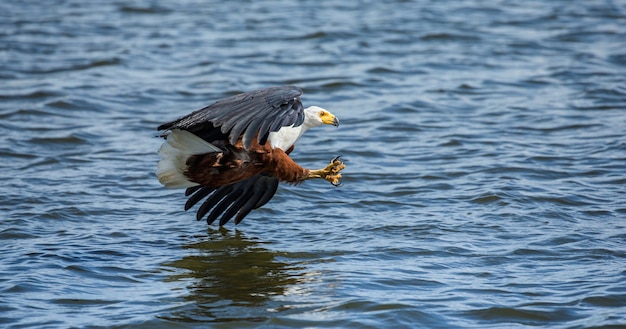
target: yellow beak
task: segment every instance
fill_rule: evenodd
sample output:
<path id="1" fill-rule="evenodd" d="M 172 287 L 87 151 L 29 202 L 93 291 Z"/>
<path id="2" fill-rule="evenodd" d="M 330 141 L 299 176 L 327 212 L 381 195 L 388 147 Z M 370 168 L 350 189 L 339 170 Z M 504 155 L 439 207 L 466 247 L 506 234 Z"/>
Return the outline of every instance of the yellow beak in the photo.
<path id="1" fill-rule="evenodd" d="M 337 117 L 331 113 L 327 111 L 323 111 L 320 113 L 320 117 L 323 123 L 326 124 L 330 125 L 339 126 L 339 121 Z"/>

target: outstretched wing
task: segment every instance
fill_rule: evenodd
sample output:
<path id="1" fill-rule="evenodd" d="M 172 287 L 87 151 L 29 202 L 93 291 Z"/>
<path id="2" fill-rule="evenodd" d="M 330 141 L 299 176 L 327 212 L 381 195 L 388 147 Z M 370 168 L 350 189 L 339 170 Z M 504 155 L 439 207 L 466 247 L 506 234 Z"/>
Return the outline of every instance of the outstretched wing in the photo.
<path id="1" fill-rule="evenodd" d="M 273 196 L 277 189 L 279 181 L 275 177 L 264 175 L 257 175 L 243 181 L 236 183 L 215 188 L 203 186 L 199 186 L 191 187 L 186 190 L 186 196 L 190 196 L 185 205 L 185 210 L 189 209 L 206 197 L 206 199 L 198 209 L 196 217 L 199 221 L 208 213 L 206 220 L 209 225 L 221 215 L 219 226 L 225 225 L 235 214 L 235 224 L 237 224 L 252 210 L 260 207 L 267 203 Z"/>
<path id="2" fill-rule="evenodd" d="M 204 127 L 210 122 L 210 126 L 219 127 L 222 133 L 228 136 L 229 142 L 234 145 L 241 136 L 244 148 L 248 149 L 257 134 L 259 144 L 264 145 L 270 133 L 277 131 L 284 126 L 300 126 L 304 120 L 304 109 L 300 97 L 303 91 L 295 86 L 276 86 L 240 94 L 223 99 L 179 119 L 159 126 L 158 130 L 180 129 L 189 130 L 197 130 L 193 128 Z"/>

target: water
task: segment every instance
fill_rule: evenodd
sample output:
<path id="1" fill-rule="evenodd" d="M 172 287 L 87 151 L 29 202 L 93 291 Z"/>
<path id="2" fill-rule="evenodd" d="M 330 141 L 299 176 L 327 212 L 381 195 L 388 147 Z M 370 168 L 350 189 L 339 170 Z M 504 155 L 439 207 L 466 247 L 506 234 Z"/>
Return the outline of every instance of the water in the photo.
<path id="1" fill-rule="evenodd" d="M 626 326 L 626 134 L 626 4 L 621 1 L 386 1 L 308 1 L 235 2 L 59 1 L 4 1 L 0 3 L 0 178 L 0 253 L 0 326 L 12 328 L 122 327 L 127 328 L 365 327 L 490 328 L 518 327 L 593 328 Z M 342 127 L 316 127 L 299 142 L 292 157 L 308 168 L 319 168 L 337 154 L 349 159 L 341 188 L 313 180 L 297 186 L 282 186 L 270 204 L 250 214 L 239 226 L 218 227 L 195 221 L 193 212 L 183 212 L 183 192 L 163 189 L 154 177 L 159 140 L 154 129 L 159 125 L 236 92 L 291 83 L 304 88 L 303 104 L 324 106 L 340 118 Z"/>

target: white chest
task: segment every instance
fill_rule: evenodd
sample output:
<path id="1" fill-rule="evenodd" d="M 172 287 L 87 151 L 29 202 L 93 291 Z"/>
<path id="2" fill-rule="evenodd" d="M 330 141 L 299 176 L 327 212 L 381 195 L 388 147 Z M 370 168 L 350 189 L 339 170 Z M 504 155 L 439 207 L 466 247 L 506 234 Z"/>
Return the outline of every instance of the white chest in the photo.
<path id="1" fill-rule="evenodd" d="M 272 148 L 279 148 L 285 151 L 294 145 L 298 138 L 302 135 L 303 131 L 302 132 L 303 125 L 296 127 L 283 127 L 276 132 L 270 132 L 268 139 Z"/>

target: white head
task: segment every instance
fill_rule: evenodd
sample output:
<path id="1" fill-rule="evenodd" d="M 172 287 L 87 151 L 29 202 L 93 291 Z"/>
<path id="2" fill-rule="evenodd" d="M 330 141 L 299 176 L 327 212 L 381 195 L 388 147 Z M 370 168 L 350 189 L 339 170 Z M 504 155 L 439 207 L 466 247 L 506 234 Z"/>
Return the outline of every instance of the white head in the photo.
<path id="1" fill-rule="evenodd" d="M 305 117 L 302 125 L 297 127 L 289 126 L 285 126 L 281 128 L 276 132 L 270 132 L 268 139 L 272 148 L 279 148 L 283 150 L 288 150 L 297 140 L 301 136 L 310 128 L 326 124 L 337 126 L 339 125 L 338 119 L 328 111 L 322 108 L 316 106 L 312 106 L 305 109 L 304 110 Z"/>
<path id="2" fill-rule="evenodd" d="M 319 126 L 323 124 L 327 124 L 337 126 L 339 125 L 339 121 L 333 114 L 326 110 L 320 107 L 316 106 L 312 106 L 304 109 L 305 117 L 304 125 L 311 127 Z"/>

